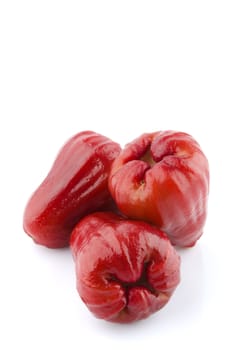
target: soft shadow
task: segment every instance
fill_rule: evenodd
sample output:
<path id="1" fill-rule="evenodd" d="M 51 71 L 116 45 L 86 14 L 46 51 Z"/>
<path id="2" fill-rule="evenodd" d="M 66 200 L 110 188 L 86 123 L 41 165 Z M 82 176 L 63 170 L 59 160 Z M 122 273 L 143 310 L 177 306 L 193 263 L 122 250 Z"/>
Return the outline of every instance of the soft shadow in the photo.
<path id="1" fill-rule="evenodd" d="M 204 301 L 204 292 L 206 281 L 205 275 L 206 273 L 201 245 L 198 243 L 195 247 L 182 249 L 178 248 L 177 250 L 181 258 L 181 281 L 174 294 L 170 302 L 168 310 L 169 316 L 169 321 L 180 322 L 178 323 L 188 322 L 192 323 L 195 318 L 199 319 L 199 316 L 202 312 Z"/>
<path id="2" fill-rule="evenodd" d="M 42 273 L 46 272 L 47 275 L 50 275 L 53 280 L 59 281 L 60 284 L 68 285 L 75 286 L 74 260 L 73 259 L 70 248 L 68 247 L 57 249 L 52 249 L 36 244 L 32 242 L 32 255 L 38 268 L 38 273 Z"/>
<path id="3" fill-rule="evenodd" d="M 72 257 L 71 252 L 69 247 L 55 249 L 51 248 L 48 248 L 41 245 L 37 244 L 32 241 L 31 246 L 32 244 L 32 248 L 33 256 L 38 259 L 45 260 L 50 263 L 56 262 L 60 263 L 60 262 L 64 263 L 71 258 L 72 260 Z"/>

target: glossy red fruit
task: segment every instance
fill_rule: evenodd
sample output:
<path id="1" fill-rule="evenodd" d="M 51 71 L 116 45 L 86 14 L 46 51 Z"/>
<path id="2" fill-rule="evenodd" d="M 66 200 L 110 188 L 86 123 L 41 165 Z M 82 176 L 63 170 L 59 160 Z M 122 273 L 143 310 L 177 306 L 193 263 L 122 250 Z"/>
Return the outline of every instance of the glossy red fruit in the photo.
<path id="1" fill-rule="evenodd" d="M 114 162 L 112 168 L 109 178 L 109 189 L 120 211 L 129 218 L 143 220 L 154 224 L 169 235 L 169 237 L 173 244 L 184 247 L 193 246 L 202 234 L 204 225 L 206 220 L 209 185 L 209 168 L 207 159 L 196 140 L 188 134 L 182 132 L 168 131 L 159 132 L 143 134 L 139 137 L 127 145 L 121 152 Z"/>
<path id="2" fill-rule="evenodd" d="M 126 323 L 142 319 L 159 310 L 167 303 L 180 280 L 180 259 L 174 248 L 165 234 L 147 223 L 125 219 L 113 213 L 94 213 L 82 219 L 73 230 L 71 237 L 71 247 L 76 266 L 77 289 L 82 299 L 92 313 L 97 317 L 113 322 Z"/>
<path id="3" fill-rule="evenodd" d="M 91 131 L 84 131 L 73 136 L 61 149 L 48 175 L 29 200 L 25 209 L 23 221 L 23 226 L 26 233 L 31 236 L 36 243 L 52 248 L 61 248 L 69 245 L 69 240 L 71 232 L 77 222 L 85 215 L 97 210 L 106 209 L 108 204 L 112 205 L 112 199 L 108 190 L 108 176 L 112 162 L 120 151 L 120 146 L 108 138 L 104 136 Z"/>

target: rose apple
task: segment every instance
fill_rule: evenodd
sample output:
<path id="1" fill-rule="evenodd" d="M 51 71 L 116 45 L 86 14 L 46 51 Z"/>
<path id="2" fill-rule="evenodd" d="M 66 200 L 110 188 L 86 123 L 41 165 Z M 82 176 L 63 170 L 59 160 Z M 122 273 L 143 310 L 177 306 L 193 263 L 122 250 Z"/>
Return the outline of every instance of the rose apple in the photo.
<path id="1" fill-rule="evenodd" d="M 126 323 L 145 318 L 162 308 L 168 302 L 180 279 L 180 260 L 178 255 L 167 236 L 162 232 L 147 223 L 127 219 L 112 213 L 98 213 L 89 214 L 79 222 L 74 229 L 71 236 L 71 247 L 76 266 L 77 289 L 82 299 L 92 313 L 97 317 L 113 322 Z"/>
<path id="2" fill-rule="evenodd" d="M 168 131 L 161 131 L 142 135 L 127 145 L 116 159 L 113 164 L 109 178 L 109 189 L 120 211 L 125 215 L 130 218 L 148 221 L 156 226 L 168 234 L 173 244 L 185 247 L 193 246 L 202 234 L 204 225 L 206 220 L 208 195 L 209 189 L 209 169 L 207 159 L 196 140 L 188 134 L 182 132 Z"/>
<path id="3" fill-rule="evenodd" d="M 24 214 L 23 224 L 25 232 L 32 237 L 35 242 L 50 248 L 58 248 L 68 246 L 71 232 L 77 222 L 85 215 L 97 210 L 105 209 L 108 204 L 112 205 L 112 199 L 108 190 L 108 176 L 112 162 L 119 153 L 120 149 L 119 145 L 108 138 L 104 136 L 91 131 L 84 131 L 75 135 L 63 146 L 46 178 L 33 194 L 27 204 Z"/>

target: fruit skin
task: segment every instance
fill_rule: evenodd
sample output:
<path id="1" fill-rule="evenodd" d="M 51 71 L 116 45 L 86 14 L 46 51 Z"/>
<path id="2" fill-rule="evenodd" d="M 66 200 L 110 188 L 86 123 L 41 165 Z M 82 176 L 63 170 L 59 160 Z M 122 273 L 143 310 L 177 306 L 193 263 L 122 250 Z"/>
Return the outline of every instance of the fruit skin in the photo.
<path id="1" fill-rule="evenodd" d="M 67 141 L 58 154 L 53 165 L 46 178 L 33 194 L 29 200 L 24 211 L 23 226 L 26 233 L 31 236 L 36 243 L 52 248 L 61 248 L 69 245 L 70 234 L 76 223 L 85 215 L 91 212 L 107 208 L 108 203 L 111 207 L 112 201 L 108 188 L 108 176 L 112 162 L 119 153 L 121 149 L 119 145 L 108 138 L 92 131 L 84 131 L 75 135 Z"/>
<path id="2" fill-rule="evenodd" d="M 207 214 L 207 207 L 209 187 L 209 168 L 207 159 L 196 140 L 188 134 L 183 132 L 169 131 L 160 131 L 152 133 L 147 133 L 142 135 L 127 145 L 113 163 L 109 179 L 109 189 L 120 211 L 125 215 L 130 218 L 142 220 L 149 222 L 155 225 L 160 229 L 168 234 L 170 239 L 173 244 L 183 247 L 189 247 L 193 246 L 202 234 Z"/>
<path id="3" fill-rule="evenodd" d="M 88 215 L 79 222 L 74 229 L 71 236 L 70 245 L 75 262 L 77 283 L 77 289 L 83 301 L 92 313 L 98 318 L 104 319 L 112 322 L 127 323 L 145 318 L 162 308 L 168 301 L 180 281 L 180 258 L 168 238 L 164 233 L 147 223 L 133 220 L 128 220 L 113 213 L 98 212 Z"/>

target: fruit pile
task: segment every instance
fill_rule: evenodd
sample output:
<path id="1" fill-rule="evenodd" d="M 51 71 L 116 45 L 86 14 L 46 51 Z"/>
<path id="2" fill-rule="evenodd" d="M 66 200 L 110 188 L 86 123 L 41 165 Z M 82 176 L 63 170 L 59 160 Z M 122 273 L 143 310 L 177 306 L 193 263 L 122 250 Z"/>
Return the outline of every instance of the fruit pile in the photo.
<path id="1" fill-rule="evenodd" d="M 115 142 L 104 136 L 91 131 L 84 131 L 75 135 L 63 146 L 46 178 L 33 194 L 26 205 L 23 221 L 24 230 L 37 243 L 50 248 L 62 248 L 70 245 L 75 262 L 77 285 L 77 289 L 82 300 L 96 317 L 115 322 L 126 323 L 145 318 L 162 308 L 168 301 L 180 281 L 180 259 L 174 246 L 185 247 L 193 247 L 202 234 L 206 218 L 209 187 L 209 171 L 208 162 L 198 143 L 188 133 L 171 131 L 160 131 L 152 133 L 146 133 L 129 143 L 123 149 Z"/>

